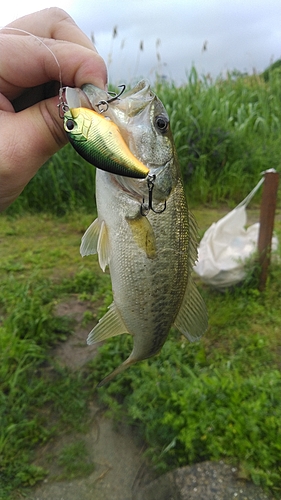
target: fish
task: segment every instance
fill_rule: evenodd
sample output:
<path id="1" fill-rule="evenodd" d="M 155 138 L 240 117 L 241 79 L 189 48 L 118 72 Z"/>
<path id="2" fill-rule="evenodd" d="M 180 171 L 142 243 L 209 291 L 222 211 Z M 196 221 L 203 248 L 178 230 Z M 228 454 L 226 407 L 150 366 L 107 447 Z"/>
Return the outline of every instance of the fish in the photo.
<path id="1" fill-rule="evenodd" d="M 149 175 L 141 180 L 99 169 L 96 173 L 96 199 L 98 216 L 82 237 L 80 252 L 82 256 L 97 254 L 102 271 L 109 265 L 113 295 L 113 301 L 108 310 L 89 334 L 87 344 L 93 344 L 121 334 L 130 334 L 133 338 L 133 350 L 125 361 L 99 383 L 98 387 L 107 383 L 130 366 L 159 353 L 167 338 L 172 325 L 190 341 L 198 340 L 208 328 L 208 317 L 206 306 L 193 280 L 192 269 L 197 257 L 197 228 L 195 220 L 188 208 L 168 115 L 163 105 L 146 80 L 142 80 L 132 89 L 110 104 L 106 112 L 107 118 L 117 125 L 128 148 L 137 159 L 149 169 Z M 100 91 L 89 84 L 82 88 L 94 108 Z"/>

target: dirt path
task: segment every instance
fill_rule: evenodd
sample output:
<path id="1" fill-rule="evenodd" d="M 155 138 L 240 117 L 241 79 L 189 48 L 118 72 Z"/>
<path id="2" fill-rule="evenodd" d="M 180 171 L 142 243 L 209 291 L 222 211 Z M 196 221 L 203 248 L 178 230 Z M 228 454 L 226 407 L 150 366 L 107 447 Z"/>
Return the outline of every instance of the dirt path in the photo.
<path id="1" fill-rule="evenodd" d="M 50 477 L 34 490 L 29 500 L 132 500 L 133 485 L 139 473 L 143 470 L 144 464 L 141 454 L 142 446 L 138 443 L 130 430 L 124 426 L 114 430 L 112 422 L 101 413 L 98 407 L 93 405 L 92 411 L 96 413 L 90 432 L 82 436 L 74 435 L 68 439 L 64 438 L 56 443 L 54 447 L 51 443 L 52 453 L 57 452 L 70 442 L 81 439 L 85 441 L 91 460 L 94 464 L 94 470 L 87 478 L 52 482 L 51 476 L 57 472 L 56 464 L 48 465 L 50 472 Z M 43 466 L 44 459 L 40 462 Z M 48 448 L 44 453 L 48 454 Z"/>
<path id="2" fill-rule="evenodd" d="M 116 427 L 112 421 L 106 417 L 96 401 L 90 407 L 92 425 L 88 434 L 72 434 L 50 443 L 44 448 L 39 450 L 36 465 L 40 465 L 49 471 L 48 478 L 30 492 L 29 500 L 132 500 L 132 488 L 138 475 L 149 473 L 142 456 L 143 446 L 137 439 L 130 428 L 123 425 Z M 83 315 L 88 306 L 87 302 L 79 302 L 75 296 L 65 303 L 59 304 L 57 311 L 57 315 L 68 315 L 74 318 L 77 323 L 74 334 L 65 342 L 61 344 L 54 350 L 53 354 L 60 363 L 72 369 L 78 369 L 94 357 L 98 346 L 87 346 L 86 341 L 87 335 L 93 325 L 89 324 L 85 327 L 81 327 Z M 82 440 L 85 444 L 88 454 L 87 460 L 93 464 L 93 472 L 81 479 L 65 480 L 59 481 L 55 479 L 60 473 L 60 468 L 55 457 L 58 457 L 62 449 L 69 445 Z M 52 464 L 47 458 L 52 456 Z"/>

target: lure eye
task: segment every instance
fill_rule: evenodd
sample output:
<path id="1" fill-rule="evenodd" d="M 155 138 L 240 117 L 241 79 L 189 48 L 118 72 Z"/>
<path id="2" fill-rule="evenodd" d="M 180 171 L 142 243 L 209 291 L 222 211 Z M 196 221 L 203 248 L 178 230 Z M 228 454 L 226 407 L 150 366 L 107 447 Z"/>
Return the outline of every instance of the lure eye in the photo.
<path id="1" fill-rule="evenodd" d="M 160 115 L 156 117 L 155 122 L 156 127 L 158 128 L 160 132 L 164 132 L 168 129 L 169 125 L 169 121 L 167 117 L 164 115 Z"/>
<path id="2" fill-rule="evenodd" d="M 75 124 L 74 120 L 71 119 L 67 119 L 65 123 L 65 127 L 67 131 L 72 131 L 74 129 L 75 125 Z"/>

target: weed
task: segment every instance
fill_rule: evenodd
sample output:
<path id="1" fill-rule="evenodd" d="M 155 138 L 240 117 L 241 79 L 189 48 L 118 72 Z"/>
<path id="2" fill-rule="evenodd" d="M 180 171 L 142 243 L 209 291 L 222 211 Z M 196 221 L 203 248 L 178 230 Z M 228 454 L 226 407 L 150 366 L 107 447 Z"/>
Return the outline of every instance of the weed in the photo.
<path id="1" fill-rule="evenodd" d="M 63 449 L 60 453 L 58 458 L 58 462 L 59 466 L 63 467 L 64 471 L 59 477 L 59 479 L 72 479 L 79 478 L 87 476 L 94 471 L 94 465 L 89 459 L 89 453 L 83 440 L 80 440 L 76 442 L 66 446 Z"/>

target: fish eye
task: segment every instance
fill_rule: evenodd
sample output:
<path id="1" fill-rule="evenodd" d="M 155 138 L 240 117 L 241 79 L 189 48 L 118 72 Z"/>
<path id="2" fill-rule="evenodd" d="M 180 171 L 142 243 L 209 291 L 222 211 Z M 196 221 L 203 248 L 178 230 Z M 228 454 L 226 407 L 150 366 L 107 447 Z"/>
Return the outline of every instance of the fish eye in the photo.
<path id="1" fill-rule="evenodd" d="M 169 119 L 164 115 L 160 115 L 156 117 L 155 122 L 156 127 L 158 128 L 160 132 L 164 132 L 168 129 L 169 125 Z"/>
<path id="2" fill-rule="evenodd" d="M 74 119 L 73 121 L 72 119 L 67 119 L 65 125 L 66 130 L 68 131 L 72 131 L 74 129 L 75 125 Z"/>

